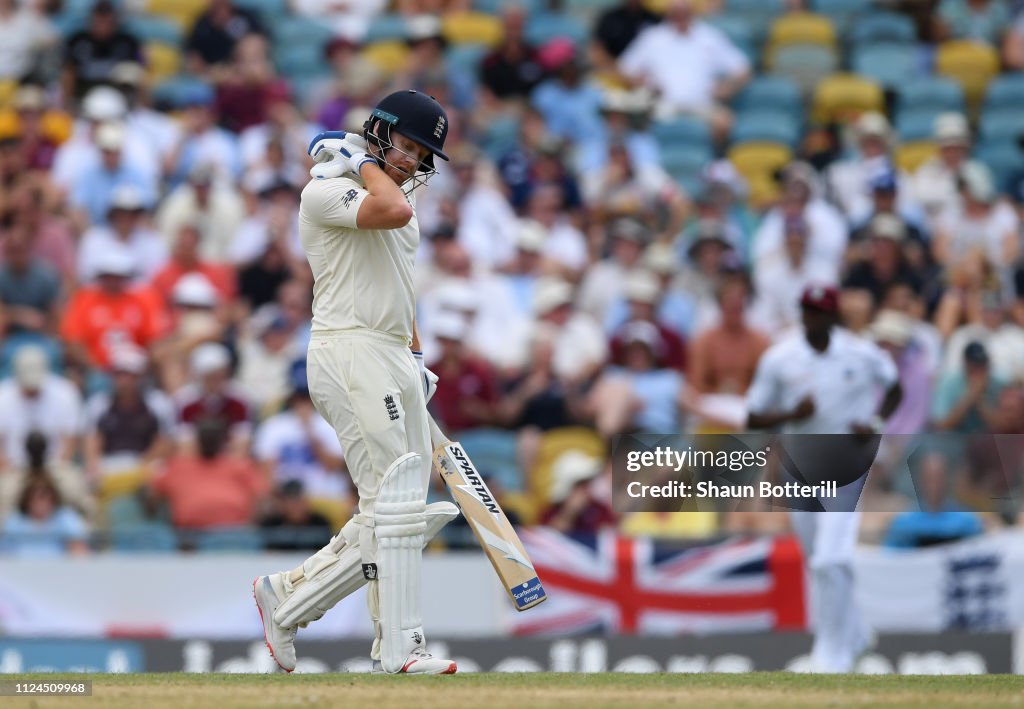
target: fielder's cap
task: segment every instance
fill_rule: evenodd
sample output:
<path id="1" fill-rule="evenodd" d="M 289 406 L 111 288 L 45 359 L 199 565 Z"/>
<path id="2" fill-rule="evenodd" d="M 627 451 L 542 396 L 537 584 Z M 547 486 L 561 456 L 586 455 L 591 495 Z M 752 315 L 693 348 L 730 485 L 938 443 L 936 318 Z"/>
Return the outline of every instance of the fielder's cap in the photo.
<path id="1" fill-rule="evenodd" d="M 861 115 L 858 119 L 855 125 L 855 129 L 857 136 L 861 138 L 868 137 L 872 137 L 887 138 L 890 133 L 890 125 L 885 116 L 877 112 L 868 112 Z"/>
<path id="2" fill-rule="evenodd" d="M 544 315 L 558 308 L 572 303 L 572 288 L 569 283 L 559 279 L 548 279 L 539 283 L 536 288 L 533 305 L 535 314 Z"/>
<path id="3" fill-rule="evenodd" d="M 516 245 L 518 249 L 531 253 L 540 253 L 542 250 L 547 239 L 547 231 L 544 226 L 534 220 L 520 220 L 516 238 Z"/>
<path id="4" fill-rule="evenodd" d="M 172 298 L 175 305 L 187 307 L 212 308 L 216 306 L 219 300 L 218 294 L 214 286 L 206 276 L 196 271 L 182 276 L 175 285 L 172 292 Z"/>
<path id="5" fill-rule="evenodd" d="M 127 344 L 115 347 L 111 353 L 111 370 L 116 373 L 128 373 L 136 375 L 143 375 L 146 371 L 148 360 L 145 351 L 140 348 Z"/>
<path id="6" fill-rule="evenodd" d="M 0 142 L 13 142 L 21 139 L 23 135 L 23 125 L 21 119 L 15 111 L 11 110 L 0 110 Z"/>
<path id="7" fill-rule="evenodd" d="M 637 219 L 630 217 L 625 217 L 614 220 L 609 228 L 609 236 L 614 239 L 620 239 L 640 244 L 646 243 L 649 238 L 649 231 L 645 225 Z"/>
<path id="8" fill-rule="evenodd" d="M 970 130 L 966 117 L 962 114 L 955 112 L 948 112 L 937 115 L 933 127 L 933 136 L 936 142 L 943 146 L 950 145 L 966 145 L 970 143 Z"/>
<path id="9" fill-rule="evenodd" d="M 49 360 L 45 350 L 37 345 L 25 345 L 18 349 L 13 360 L 13 368 L 15 380 L 23 389 L 36 390 L 41 386 L 49 372 Z"/>
<path id="10" fill-rule="evenodd" d="M 646 321 L 634 320 L 623 326 L 621 337 L 622 342 L 627 345 L 636 343 L 645 345 L 653 352 L 658 350 L 662 345 L 662 341 L 660 333 L 655 325 Z"/>
<path id="11" fill-rule="evenodd" d="M 108 86 L 98 86 L 91 89 L 85 96 L 82 103 L 82 114 L 87 120 L 95 122 L 117 121 L 124 118 L 128 110 L 127 102 L 123 94 L 115 88 Z"/>
<path id="12" fill-rule="evenodd" d="M 115 188 L 111 196 L 109 211 L 117 210 L 137 212 L 145 210 L 146 204 L 143 194 L 140 189 L 132 184 L 123 184 Z"/>
<path id="13" fill-rule="evenodd" d="M 962 165 L 958 175 L 960 187 L 974 200 L 987 204 L 993 202 L 997 196 L 994 181 L 991 173 L 985 165 L 973 160 Z"/>
<path id="14" fill-rule="evenodd" d="M 630 301 L 652 305 L 658 302 L 660 291 L 659 281 L 651 272 L 644 270 L 634 270 L 627 275 L 624 285 L 624 294 L 627 300 Z"/>
<path id="15" fill-rule="evenodd" d="M 431 330 L 436 338 L 455 341 L 461 341 L 466 335 L 468 331 L 468 326 L 465 318 L 455 313 L 445 312 L 441 312 L 436 316 L 431 324 Z"/>
<path id="16" fill-rule="evenodd" d="M 990 360 L 987 350 L 981 342 L 973 341 L 966 345 L 964 349 L 963 355 L 965 363 L 979 365 L 987 365 Z"/>
<path id="17" fill-rule="evenodd" d="M 913 337 L 913 320 L 907 315 L 899 311 L 886 309 L 879 312 L 874 321 L 869 328 L 869 333 L 873 340 L 879 343 L 885 343 L 894 345 L 898 347 L 905 347 Z"/>
<path id="18" fill-rule="evenodd" d="M 119 122 L 106 122 L 99 125 L 95 135 L 95 143 L 98 148 L 105 151 L 120 151 L 124 145 L 126 135 L 124 126 Z"/>
<path id="19" fill-rule="evenodd" d="M 645 267 L 657 275 L 669 275 L 674 274 L 679 271 L 680 265 L 678 256 L 674 248 L 668 244 L 662 243 L 654 243 L 649 246 L 644 253 L 642 261 Z"/>
<path id="20" fill-rule="evenodd" d="M 838 289 L 833 286 L 827 285 L 812 284 L 805 288 L 802 294 L 800 302 L 802 307 L 821 311 L 834 313 L 838 312 L 839 302 L 839 294 Z"/>
<path id="21" fill-rule="evenodd" d="M 907 230 L 905 225 L 901 219 L 893 214 L 885 213 L 879 213 L 870 221 L 870 230 L 872 235 L 877 238 L 889 240 L 899 243 L 903 241 L 906 237 Z"/>
<path id="22" fill-rule="evenodd" d="M 563 454 L 556 459 L 553 466 L 553 480 L 551 490 L 551 501 L 556 504 L 564 501 L 576 484 L 593 479 L 600 474 L 602 466 L 601 460 L 579 451 L 571 450 Z"/>
<path id="23" fill-rule="evenodd" d="M 115 64 L 110 73 L 110 80 L 117 84 L 127 86 L 136 86 L 142 84 L 146 75 L 145 69 L 142 64 L 134 61 L 124 61 Z"/>
<path id="24" fill-rule="evenodd" d="M 96 265 L 96 273 L 100 276 L 109 276 L 130 277 L 134 275 L 136 268 L 136 262 L 134 256 L 126 247 L 119 245 L 112 245 L 102 251 L 98 257 Z"/>
<path id="25" fill-rule="evenodd" d="M 21 111 L 41 111 L 45 109 L 47 101 L 45 91 L 40 87 L 33 84 L 27 84 L 20 87 L 14 96 L 13 105 L 16 110 Z"/>
<path id="26" fill-rule="evenodd" d="M 190 355 L 190 368 L 195 376 L 204 376 L 229 367 L 231 361 L 230 354 L 226 347 L 220 343 L 208 342 L 196 347 Z"/>

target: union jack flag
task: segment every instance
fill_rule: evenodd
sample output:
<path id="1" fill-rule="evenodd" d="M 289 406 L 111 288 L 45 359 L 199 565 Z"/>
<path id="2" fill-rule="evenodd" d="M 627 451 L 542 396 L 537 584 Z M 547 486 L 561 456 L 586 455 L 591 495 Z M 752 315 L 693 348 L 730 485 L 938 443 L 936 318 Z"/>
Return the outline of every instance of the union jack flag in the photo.
<path id="1" fill-rule="evenodd" d="M 699 543 L 687 546 L 662 544 L 646 538 L 631 539 L 609 532 L 588 538 L 567 537 L 549 528 L 522 529 L 519 533 L 550 599 L 531 611 L 509 619 L 516 635 L 607 633 L 667 634 L 798 630 L 806 628 L 803 576 L 799 546 L 793 537 L 741 539 Z"/>

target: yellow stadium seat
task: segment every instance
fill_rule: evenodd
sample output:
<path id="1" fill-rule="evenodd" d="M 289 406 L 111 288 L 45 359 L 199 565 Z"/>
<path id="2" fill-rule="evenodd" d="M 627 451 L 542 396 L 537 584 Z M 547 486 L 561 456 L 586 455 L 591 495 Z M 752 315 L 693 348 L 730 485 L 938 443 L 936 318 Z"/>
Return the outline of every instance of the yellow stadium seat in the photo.
<path id="1" fill-rule="evenodd" d="M 14 80 L 2 80 L 0 83 L 0 108 L 5 108 L 10 106 L 19 87 L 18 82 Z"/>
<path id="2" fill-rule="evenodd" d="M 46 138 L 56 145 L 60 145 L 70 138 L 73 131 L 74 124 L 74 120 L 70 114 L 62 111 L 48 111 L 42 116 L 41 123 L 41 132 Z"/>
<path id="3" fill-rule="evenodd" d="M 916 141 L 901 145 L 894 151 L 894 158 L 896 163 L 900 170 L 910 173 L 914 172 L 929 159 L 936 155 L 937 151 L 937 145 L 931 141 Z"/>
<path id="4" fill-rule="evenodd" d="M 710 537 L 718 531 L 718 513 L 710 511 L 688 511 L 684 512 L 638 512 L 627 515 L 622 521 L 620 529 L 624 535 L 632 537 L 653 537 L 665 539 L 689 539 Z"/>
<path id="5" fill-rule="evenodd" d="M 769 46 L 773 49 L 786 45 L 795 44 L 814 44 L 836 47 L 836 32 L 832 23 L 827 17 L 813 13 L 801 12 L 783 15 L 772 23 L 769 34 Z"/>
<path id="6" fill-rule="evenodd" d="M 832 122 L 847 123 L 864 113 L 872 111 L 884 112 L 885 104 L 884 93 L 881 86 L 870 80 L 854 74 L 835 74 L 822 80 L 815 90 L 812 113 L 812 121 L 823 125 Z"/>
<path id="7" fill-rule="evenodd" d="M 983 97 L 990 80 L 999 73 L 1000 61 L 998 51 L 989 45 L 963 40 L 955 40 L 940 45 L 936 53 L 935 70 L 938 75 L 948 77 L 957 81 L 962 85 L 969 104 L 976 105 Z"/>
<path id="8" fill-rule="evenodd" d="M 105 475 L 101 478 L 98 493 L 101 503 L 105 503 L 113 498 L 136 493 L 146 482 L 148 476 L 146 469 L 135 469 Z"/>
<path id="9" fill-rule="evenodd" d="M 149 42 L 144 47 L 145 61 L 151 83 L 155 83 L 178 74 L 181 64 L 181 54 L 178 48 L 170 45 L 158 42 Z"/>
<path id="10" fill-rule="evenodd" d="M 778 188 L 773 174 L 792 160 L 792 151 L 784 144 L 767 142 L 748 142 L 731 147 L 727 157 L 748 183 L 750 190 L 749 200 L 752 206 L 761 207 L 772 201 L 778 194 Z"/>
<path id="11" fill-rule="evenodd" d="M 314 497 L 310 499 L 310 506 L 313 511 L 317 512 L 326 518 L 330 523 L 332 530 L 338 530 L 348 521 L 351 516 L 352 508 L 348 502 L 337 500 L 338 499 Z"/>
<path id="12" fill-rule="evenodd" d="M 386 75 L 392 75 L 404 70 L 408 61 L 409 49 L 404 43 L 396 41 L 384 41 L 371 44 L 362 51 L 361 56 Z"/>
<path id="13" fill-rule="evenodd" d="M 468 43 L 495 46 L 501 41 L 503 34 L 501 22 L 497 17 L 478 12 L 451 13 L 443 18 L 442 32 L 445 39 L 452 44 L 463 44 Z"/>
<path id="14" fill-rule="evenodd" d="M 145 7 L 145 13 L 162 16 L 177 23 L 186 31 L 190 29 L 197 18 L 201 15 L 208 5 L 208 0 L 146 0 Z"/>
<path id="15" fill-rule="evenodd" d="M 594 430 L 581 427 L 568 427 L 548 431 L 541 439 L 536 460 L 528 480 L 528 487 L 536 503 L 541 507 L 547 504 L 553 479 L 553 468 L 556 460 L 564 453 L 571 450 L 579 451 L 594 457 L 604 459 L 606 452 L 605 443 Z"/>

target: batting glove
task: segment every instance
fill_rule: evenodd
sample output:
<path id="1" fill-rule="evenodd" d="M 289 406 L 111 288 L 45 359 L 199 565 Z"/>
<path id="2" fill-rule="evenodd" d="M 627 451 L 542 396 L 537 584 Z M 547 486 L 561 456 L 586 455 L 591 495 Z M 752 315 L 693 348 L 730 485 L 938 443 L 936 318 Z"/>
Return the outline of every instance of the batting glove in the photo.
<path id="1" fill-rule="evenodd" d="M 429 402 L 436 391 L 439 377 L 425 366 L 424 359 L 422 352 L 414 351 L 413 354 L 419 366 L 423 381 L 424 392 L 425 398 L 425 402 Z"/>
<path id="2" fill-rule="evenodd" d="M 310 170 L 311 176 L 318 179 L 337 177 L 350 171 L 358 175 L 361 168 L 366 162 L 376 162 L 376 160 L 366 152 L 366 142 L 360 136 L 339 131 L 328 131 L 317 135 L 309 145 L 308 152 L 316 164 Z"/>

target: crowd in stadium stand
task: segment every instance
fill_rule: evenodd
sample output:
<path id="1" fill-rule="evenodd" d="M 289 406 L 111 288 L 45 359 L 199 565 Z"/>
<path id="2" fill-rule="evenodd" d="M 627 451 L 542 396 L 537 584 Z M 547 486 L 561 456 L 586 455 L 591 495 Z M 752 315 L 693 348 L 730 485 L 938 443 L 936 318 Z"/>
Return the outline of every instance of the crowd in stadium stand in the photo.
<path id="1" fill-rule="evenodd" d="M 810 282 L 839 285 L 844 326 L 881 344 L 897 361 L 905 395 L 887 433 L 1024 434 L 1024 122 L 1024 2 L 1005 0 L 359 0 L 0 0 L 0 549 L 29 556 L 95 550 L 318 548 L 345 521 L 352 498 L 342 448 L 309 399 L 303 362 L 310 333 L 312 278 L 296 234 L 299 195 L 308 177 L 307 143 L 321 129 L 359 130 L 377 99 L 395 88 L 416 88 L 438 97 L 450 116 L 446 163 L 417 196 L 421 241 L 418 318 L 429 366 L 441 377 L 431 409 L 443 427 L 463 442 L 515 520 L 583 534 L 617 524 L 625 533 L 683 537 L 783 530 L 787 516 L 757 512 L 613 515 L 610 505 L 609 441 L 618 433 L 732 432 L 743 429 L 743 397 L 764 350 L 800 326 L 799 294 Z M 981 516 L 970 510 L 1020 492 L 1020 450 L 997 450 L 989 438 L 932 454 L 921 463 L 919 493 L 886 479 L 866 492 L 879 514 L 865 524 L 864 537 L 901 548 L 1017 522 L 1012 508 Z M 468 527 L 455 525 L 445 532 L 449 547 L 469 543 Z M 1009 476 L 988 475 L 1002 461 L 1016 460 Z"/>

